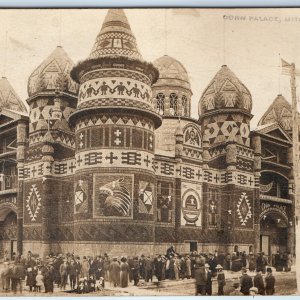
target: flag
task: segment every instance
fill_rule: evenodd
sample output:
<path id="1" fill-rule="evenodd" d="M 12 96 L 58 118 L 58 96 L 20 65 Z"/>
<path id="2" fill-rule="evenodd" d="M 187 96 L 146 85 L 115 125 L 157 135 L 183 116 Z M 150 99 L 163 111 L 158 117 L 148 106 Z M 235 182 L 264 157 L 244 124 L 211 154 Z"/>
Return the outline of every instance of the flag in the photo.
<path id="1" fill-rule="evenodd" d="M 29 51 L 31 51 L 34 49 L 32 48 L 28 45 L 22 42 L 11 37 L 9 37 L 10 42 L 13 47 L 21 49 L 25 49 Z"/>
<path id="2" fill-rule="evenodd" d="M 291 64 L 290 64 L 284 60 L 282 59 L 281 58 L 282 74 L 285 75 L 290 75 L 291 73 L 292 68 Z"/>
<path id="3" fill-rule="evenodd" d="M 281 58 L 282 74 L 285 75 L 291 75 L 292 66 L 293 65 L 289 63 L 282 59 Z M 296 69 L 295 71 L 295 75 L 298 76 L 300 76 L 300 71 Z"/>

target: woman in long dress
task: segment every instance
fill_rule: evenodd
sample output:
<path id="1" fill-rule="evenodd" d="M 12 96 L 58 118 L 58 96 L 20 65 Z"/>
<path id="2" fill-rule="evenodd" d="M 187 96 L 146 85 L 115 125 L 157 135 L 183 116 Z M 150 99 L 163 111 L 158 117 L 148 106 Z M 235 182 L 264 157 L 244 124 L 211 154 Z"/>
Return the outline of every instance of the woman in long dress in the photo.
<path id="1" fill-rule="evenodd" d="M 128 287 L 129 276 L 130 268 L 125 257 L 123 257 L 121 258 L 120 273 L 120 277 L 121 287 L 123 288 Z"/>

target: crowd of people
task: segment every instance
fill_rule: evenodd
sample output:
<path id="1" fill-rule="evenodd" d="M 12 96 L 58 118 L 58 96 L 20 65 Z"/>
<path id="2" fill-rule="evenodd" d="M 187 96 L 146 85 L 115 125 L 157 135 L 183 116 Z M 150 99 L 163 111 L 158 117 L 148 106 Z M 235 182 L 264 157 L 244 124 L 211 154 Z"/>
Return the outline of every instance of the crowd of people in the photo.
<path id="1" fill-rule="evenodd" d="M 230 270 L 234 272 L 242 271 L 242 276 L 239 285 L 239 291 L 245 295 L 249 294 L 251 288 L 257 288 L 259 294 L 273 294 L 275 282 L 272 269 L 267 267 L 269 263 L 263 252 L 256 255 L 252 253 L 246 254 L 245 252 L 228 254 L 215 252 L 206 254 L 194 252 L 185 254 L 176 253 L 174 247 L 170 246 L 167 250 L 165 255 L 158 254 L 153 256 L 144 255 L 129 257 L 111 257 L 106 253 L 95 257 L 85 256 L 81 257 L 69 253 L 65 255 L 51 253 L 43 260 L 28 251 L 27 256 L 16 255 L 12 260 L 4 261 L 4 268 L 1 274 L 2 289 L 5 291 L 22 292 L 22 284 L 24 280 L 30 292 L 38 292 L 53 293 L 55 283 L 60 290 L 79 293 L 87 293 L 104 289 L 106 284 L 115 287 L 127 288 L 130 281 L 136 286 L 143 285 L 150 282 L 159 286 L 160 282 L 167 279 L 172 280 L 178 280 L 194 278 L 196 283 L 196 294 L 212 295 L 212 278 L 216 278 L 218 285 L 218 295 L 223 295 L 226 282 L 224 270 Z M 290 271 L 290 264 L 283 265 L 279 252 L 274 261 L 276 269 Z M 256 272 L 253 282 L 245 284 L 247 276 L 251 278 L 246 271 Z M 265 284 L 261 276 L 266 273 Z"/>

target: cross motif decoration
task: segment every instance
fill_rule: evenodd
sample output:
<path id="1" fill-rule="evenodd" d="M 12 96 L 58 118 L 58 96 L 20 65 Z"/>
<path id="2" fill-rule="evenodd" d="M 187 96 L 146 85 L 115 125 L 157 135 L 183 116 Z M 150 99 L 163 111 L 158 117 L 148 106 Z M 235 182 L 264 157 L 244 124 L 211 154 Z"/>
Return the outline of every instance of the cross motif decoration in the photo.
<path id="1" fill-rule="evenodd" d="M 110 164 L 113 164 L 114 160 L 117 160 L 118 158 L 116 155 L 115 157 L 113 152 L 110 152 L 110 155 L 105 157 L 105 159 L 110 161 Z"/>

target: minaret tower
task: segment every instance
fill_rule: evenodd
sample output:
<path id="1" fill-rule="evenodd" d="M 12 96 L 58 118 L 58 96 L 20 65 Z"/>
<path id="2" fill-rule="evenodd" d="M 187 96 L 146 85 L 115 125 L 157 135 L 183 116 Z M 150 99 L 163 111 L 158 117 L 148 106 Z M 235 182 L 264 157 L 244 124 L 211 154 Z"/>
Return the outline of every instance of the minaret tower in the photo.
<path id="1" fill-rule="evenodd" d="M 257 228 L 257 219 L 254 218 L 254 213 L 259 205 L 259 198 L 255 191 L 257 187 L 257 181 L 255 180 L 254 159 L 255 154 L 250 145 L 250 121 L 252 117 L 251 111 L 252 107 L 252 98 L 248 89 L 225 64 L 216 74 L 202 94 L 199 104 L 199 114 L 202 133 L 206 138 L 209 146 L 208 166 L 218 172 L 219 177 L 213 184 L 205 183 L 205 187 L 208 191 L 208 195 L 215 193 L 215 202 L 218 214 L 217 232 L 220 244 L 227 244 L 229 251 L 237 250 L 239 245 L 243 244 L 254 250 L 255 245 L 255 231 Z"/>
<path id="2" fill-rule="evenodd" d="M 76 108 L 78 85 L 70 78 L 70 71 L 73 66 L 73 62 L 62 47 L 58 46 L 31 74 L 28 81 L 28 97 L 27 102 L 30 108 L 29 121 L 29 142 L 25 157 L 24 168 L 18 172 L 23 177 L 24 227 L 24 251 L 33 250 L 34 246 L 41 255 L 48 255 L 52 251 L 57 238 L 58 213 L 56 207 L 67 199 L 66 194 L 62 194 L 61 190 L 62 180 L 61 176 L 66 174 L 68 169 L 65 162 L 59 163 L 65 159 L 71 159 L 74 155 L 75 147 L 74 132 L 70 127 L 68 123 L 69 114 Z"/>
<path id="3" fill-rule="evenodd" d="M 135 247 L 131 249 L 123 249 L 133 242 L 143 242 L 154 241 L 155 192 L 155 169 L 153 164 L 155 143 L 154 138 L 154 130 L 161 125 L 161 119 L 154 109 L 151 87 L 158 77 L 158 71 L 153 65 L 144 61 L 137 47 L 136 40 L 126 17 L 122 9 L 109 9 L 93 48 L 88 58 L 74 67 L 71 73 L 72 78 L 80 84 L 77 109 L 70 117 L 70 121 L 75 127 L 76 152 L 75 193 L 75 244 L 83 241 L 87 244 L 97 242 L 103 251 L 110 251 L 109 241 L 122 242 L 116 245 L 116 251 L 130 253 L 141 251 Z M 82 234 L 87 231 L 91 234 Z"/>

